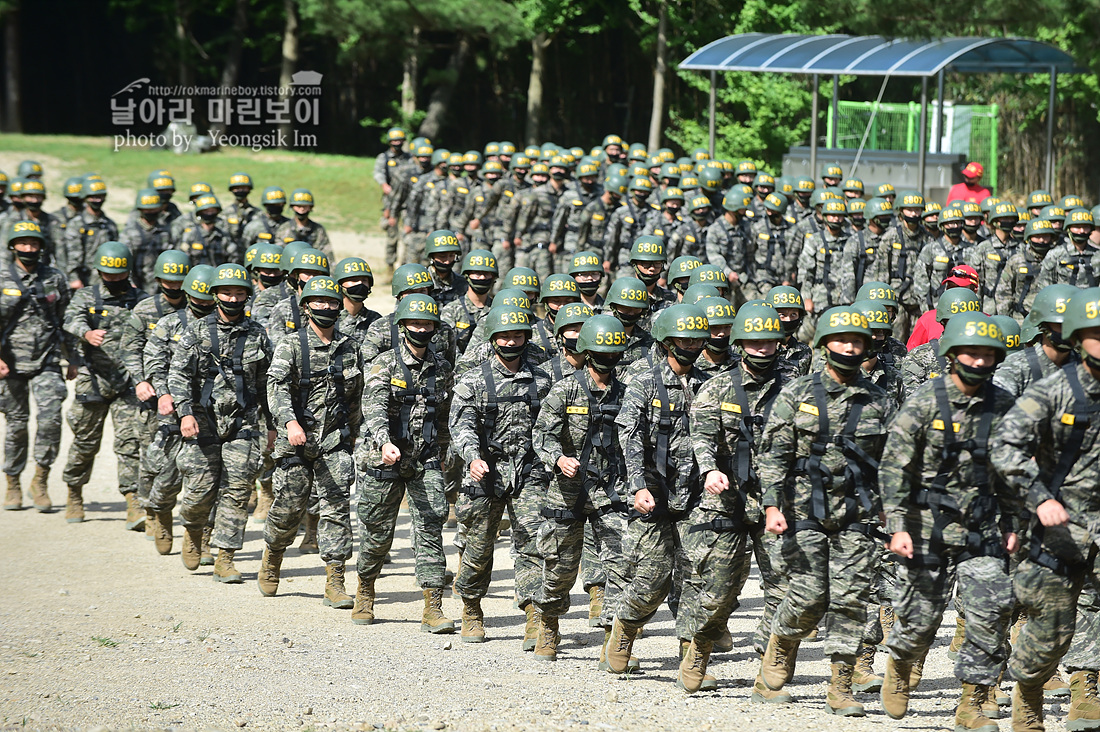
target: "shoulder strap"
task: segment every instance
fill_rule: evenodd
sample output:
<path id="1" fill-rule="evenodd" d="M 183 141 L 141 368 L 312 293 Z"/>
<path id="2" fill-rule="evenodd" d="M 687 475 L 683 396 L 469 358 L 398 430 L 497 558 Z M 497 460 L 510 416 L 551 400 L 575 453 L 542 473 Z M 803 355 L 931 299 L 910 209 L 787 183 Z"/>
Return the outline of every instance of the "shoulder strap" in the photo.
<path id="1" fill-rule="evenodd" d="M 1034 347 L 1029 347 L 1024 351 L 1033 380 L 1038 380 L 1042 378 L 1042 368 L 1037 354 Z"/>
<path id="2" fill-rule="evenodd" d="M 626 512 L 626 506 L 619 497 L 615 489 L 615 482 L 622 473 L 622 466 L 615 445 L 616 428 L 615 419 L 621 409 L 619 404 L 600 404 L 585 381 L 585 369 L 577 369 L 573 376 L 588 403 L 588 424 L 584 444 L 578 459 L 580 466 L 578 471 L 585 489 L 579 494 L 574 510 L 575 515 L 579 514 L 594 488 L 602 487 L 615 511 Z M 604 459 L 605 470 L 601 473 L 590 466 L 593 449 Z M 614 383 L 608 388 L 614 388 Z"/>

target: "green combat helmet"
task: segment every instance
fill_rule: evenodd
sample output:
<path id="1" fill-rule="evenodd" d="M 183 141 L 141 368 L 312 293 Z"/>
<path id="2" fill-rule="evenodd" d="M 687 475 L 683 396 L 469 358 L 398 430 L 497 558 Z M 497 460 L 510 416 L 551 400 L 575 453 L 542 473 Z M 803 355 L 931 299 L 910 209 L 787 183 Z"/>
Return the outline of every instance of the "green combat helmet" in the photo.
<path id="1" fill-rule="evenodd" d="M 590 272 L 596 272 L 603 273 L 602 262 L 600 257 L 596 252 L 588 251 L 574 253 L 567 274 L 574 276 L 579 273 Z"/>
<path id="2" fill-rule="evenodd" d="M 116 274 L 121 273 L 130 273 L 130 250 L 126 245 L 116 241 L 107 241 L 100 245 L 96 251 L 94 258 L 96 270 L 102 273 Z"/>
<path id="3" fill-rule="evenodd" d="M 250 190 L 254 187 L 252 179 L 250 175 L 244 172 L 236 172 L 231 175 L 229 179 L 227 188 L 231 191 L 236 188 L 245 188 Z"/>
<path id="4" fill-rule="evenodd" d="M 200 264 L 193 267 L 184 279 L 182 288 L 187 295 L 192 298 L 212 303 L 214 298 L 210 287 L 217 270 L 211 265 Z M 203 314 L 209 314 L 209 309 Z"/>
<path id="5" fill-rule="evenodd" d="M 518 308 L 530 314 L 533 313 L 534 306 L 531 298 L 527 292 L 517 288 L 503 288 L 497 294 L 494 299 L 494 305 L 506 305 Z"/>
<path id="6" fill-rule="evenodd" d="M 41 164 L 32 160 L 25 160 L 19 163 L 17 170 L 17 176 L 25 178 L 40 178 L 43 174 L 43 168 Z"/>
<path id="7" fill-rule="evenodd" d="M 702 260 L 694 256 L 687 255 L 674 258 L 667 275 L 667 280 L 675 290 L 682 293 L 687 287 L 687 282 L 692 272 L 703 264 Z"/>
<path id="8" fill-rule="evenodd" d="M 776 309 L 769 304 L 761 302 L 745 304 L 736 314 L 732 321 L 731 341 L 736 342 L 744 340 L 774 340 L 779 341 L 785 338 L 782 322 Z"/>
<path id="9" fill-rule="evenodd" d="M 609 307 L 615 305 L 622 307 L 636 308 L 644 310 L 649 307 L 649 296 L 645 284 L 637 277 L 620 277 L 611 283 L 606 299 L 606 303 Z"/>
<path id="10" fill-rule="evenodd" d="M 947 321 L 954 315 L 962 313 L 980 312 L 980 298 L 968 288 L 956 287 L 944 291 L 938 298 L 936 308 L 936 320 L 942 323 Z"/>
<path id="11" fill-rule="evenodd" d="M 507 288 L 517 288 L 529 293 L 535 298 L 540 292 L 540 280 L 538 275 L 533 269 L 526 267 L 512 267 L 505 277 L 503 286 Z"/>
<path id="12" fill-rule="evenodd" d="M 704 264 L 693 271 L 689 279 L 688 286 L 699 284 L 709 284 L 715 286 L 728 299 L 730 288 L 730 283 L 725 273 L 718 267 L 714 265 Z"/>
<path id="13" fill-rule="evenodd" d="M 710 325 L 704 311 L 699 306 L 680 303 L 670 306 L 659 313 L 653 326 L 652 335 L 655 341 L 662 344 L 676 361 L 684 365 L 693 364 L 702 353 L 703 345 L 710 337 Z M 699 349 L 687 349 L 676 344 L 673 340 L 678 338 L 689 339 L 699 339 L 703 341 Z"/>
<path id="14" fill-rule="evenodd" d="M 953 348 L 964 346 L 986 347 L 995 349 L 999 353 L 998 363 L 1003 360 L 1007 352 L 1007 347 L 1004 334 L 997 323 L 992 317 L 979 312 L 964 312 L 952 316 L 945 325 L 944 333 L 939 337 L 939 355 L 946 358 Z M 960 377 L 966 379 L 961 373 Z"/>
<path id="15" fill-rule="evenodd" d="M 546 278 L 542 283 L 540 292 L 539 301 L 544 303 L 551 298 L 569 298 L 575 301 L 580 301 L 580 294 L 575 280 L 570 275 L 564 274 L 553 274 Z"/>
<path id="16" fill-rule="evenodd" d="M 64 188 L 64 194 L 65 198 L 75 205 L 78 204 L 81 198 L 82 184 L 82 179 L 78 176 L 67 178 Z M 6 184 L 6 176 L 3 184 Z"/>
<path id="17" fill-rule="evenodd" d="M 398 267 L 394 272 L 391 283 L 391 293 L 395 298 L 399 298 L 406 293 L 419 290 L 430 291 L 434 284 L 430 274 L 422 264 L 408 263 Z"/>
<path id="18" fill-rule="evenodd" d="M 885 306 L 897 309 L 898 305 L 896 291 L 887 283 L 879 281 L 870 281 L 863 284 L 859 289 L 856 295 L 856 300 L 882 301 Z"/>
<path id="19" fill-rule="evenodd" d="M 1015 352 L 1023 346 L 1022 339 L 1022 330 L 1020 325 L 1013 317 L 1006 315 L 993 315 L 992 318 L 1004 335 L 1006 348 L 1009 353 Z"/>
<path id="20" fill-rule="evenodd" d="M 347 257 L 336 263 L 333 273 L 333 278 L 338 282 L 343 282 L 344 280 L 361 278 L 367 280 L 371 287 L 373 287 L 374 281 L 373 273 L 368 262 L 361 258 L 357 257 Z"/>
<path id="21" fill-rule="evenodd" d="M 39 241 L 40 245 L 45 243 L 45 237 L 39 224 L 33 221 L 15 221 L 11 225 L 7 235 L 7 239 L 6 243 L 9 249 L 13 248 L 15 240 L 22 238 L 32 238 Z"/>
<path id="22" fill-rule="evenodd" d="M 464 275 L 469 272 L 483 272 L 491 274 L 495 279 L 499 274 L 497 260 L 491 251 L 483 249 L 474 249 L 465 255 L 462 262 L 461 271 Z"/>
<path id="23" fill-rule="evenodd" d="M 1022 336 L 1025 341 L 1030 343 L 1039 334 L 1047 335 L 1055 349 L 1067 353 L 1072 347 L 1064 332 L 1064 324 L 1070 298 L 1080 292 L 1078 288 L 1065 283 L 1057 283 L 1043 288 L 1036 294 L 1029 312 L 1024 321 Z M 1057 332 L 1048 325 L 1053 324 L 1063 324 L 1063 333 Z"/>
<path id="24" fill-rule="evenodd" d="M 781 216 L 785 214 L 789 205 L 787 198 L 783 195 L 771 193 L 764 198 L 764 207 L 769 213 L 776 214 Z"/>
<path id="25" fill-rule="evenodd" d="M 187 254 L 179 250 L 168 250 L 159 254 L 155 262 L 154 270 L 156 278 L 168 281 L 181 282 L 185 279 L 190 269 L 190 260 Z"/>
<path id="26" fill-rule="evenodd" d="M 1072 341 L 1079 341 L 1078 332 L 1100 326 L 1100 286 L 1077 291 L 1069 302 L 1063 325 L 1063 338 Z"/>
<path id="27" fill-rule="evenodd" d="M 287 199 L 285 191 L 281 187 L 275 186 L 270 186 L 264 189 L 261 203 L 266 206 L 285 206 Z"/>
<path id="28" fill-rule="evenodd" d="M 706 298 L 720 298 L 725 299 L 717 288 L 712 285 L 708 284 L 699 283 L 686 288 L 681 301 L 687 304 L 697 305 L 702 300 Z"/>
<path id="29" fill-rule="evenodd" d="M 857 300 L 850 305 L 858 310 L 864 315 L 867 320 L 869 328 L 873 331 L 879 330 L 892 331 L 892 326 L 893 316 L 883 300 Z"/>
<path id="30" fill-rule="evenodd" d="M 285 244 L 282 248 L 281 265 L 285 272 L 289 273 L 291 270 L 291 264 L 296 254 L 307 249 L 312 249 L 311 245 L 307 242 L 296 240 Z"/>
<path id="31" fill-rule="evenodd" d="M 308 189 L 304 188 L 297 188 L 292 191 L 290 201 L 290 206 L 307 206 L 311 208 L 315 205 L 313 193 Z"/>
<path id="32" fill-rule="evenodd" d="M 485 333 L 490 339 L 499 333 L 513 331 L 523 331 L 529 333 L 533 330 L 529 313 L 521 308 L 510 305 L 501 304 L 493 307 L 485 317 Z"/>
<path id="33" fill-rule="evenodd" d="M 457 236 L 452 230 L 441 229 L 432 232 L 427 236 L 425 244 L 425 256 L 429 258 L 434 254 L 454 253 L 459 254 L 461 250 Z"/>
<path id="34" fill-rule="evenodd" d="M 143 188 L 138 193 L 135 202 L 135 208 L 139 210 L 155 210 L 161 208 L 163 201 L 155 188 Z"/>
<path id="35" fill-rule="evenodd" d="M 241 265 L 233 264 L 221 264 L 216 270 L 211 282 L 211 290 L 221 287 L 240 287 L 246 289 L 250 296 L 253 291 L 253 287 L 247 272 Z"/>
<path id="36" fill-rule="evenodd" d="M 158 192 L 165 191 L 175 191 L 175 179 L 166 171 L 153 171 L 147 178 L 147 187 L 153 189 Z"/>
<path id="37" fill-rule="evenodd" d="M 868 321 L 861 311 L 851 306 L 836 306 L 823 312 L 818 322 L 814 336 L 814 347 L 818 348 L 823 346 L 825 340 L 834 335 L 841 334 L 857 334 L 864 337 L 868 348 L 872 345 L 873 337 Z"/>
<path id="38" fill-rule="evenodd" d="M 707 317 L 710 326 L 721 325 L 733 325 L 736 314 L 736 310 L 731 303 L 723 298 L 715 296 L 700 299 L 694 303 L 690 303 L 702 309 Z"/>
<path id="39" fill-rule="evenodd" d="M 302 285 L 298 300 L 301 305 L 308 297 L 320 297 L 335 300 L 342 304 L 342 292 L 337 282 L 329 276 L 315 276 Z"/>
<path id="40" fill-rule="evenodd" d="M 426 320 L 437 324 L 441 322 L 439 305 L 435 299 L 428 295 L 420 294 L 411 294 L 400 301 L 395 309 L 394 322 L 399 323 L 406 320 Z"/>
<path id="41" fill-rule="evenodd" d="M 306 248 L 295 252 L 290 258 L 289 267 L 288 272 L 304 271 L 311 272 L 322 275 L 329 275 L 329 265 L 328 258 L 321 252 L 312 248 Z"/>
<path id="42" fill-rule="evenodd" d="M 203 182 L 196 182 L 191 185 L 189 191 L 189 199 L 193 201 L 202 196 L 213 194 L 213 188 L 209 183 Z"/>
<path id="43" fill-rule="evenodd" d="M 805 306 L 801 294 L 798 289 L 790 286 L 777 286 L 770 289 L 768 293 L 767 300 L 768 304 L 777 309 L 786 308 L 797 309 L 805 313 Z"/>
<path id="44" fill-rule="evenodd" d="M 582 303 L 576 302 L 572 302 L 566 304 L 560 309 L 555 317 L 553 330 L 555 336 L 560 336 L 562 330 L 568 327 L 581 325 L 594 315 L 594 311 L 588 306 Z M 571 348 L 575 353 L 577 348 Z"/>
<path id="45" fill-rule="evenodd" d="M 633 262 L 654 261 L 664 261 L 666 257 L 664 241 L 661 237 L 650 235 L 644 235 L 636 238 L 631 247 L 629 261 Z"/>
<path id="46" fill-rule="evenodd" d="M 592 316 L 582 325 L 577 341 L 577 351 L 585 354 L 587 363 L 598 373 L 610 373 L 619 362 L 628 344 L 629 338 L 622 323 L 613 316 L 602 314 Z"/>

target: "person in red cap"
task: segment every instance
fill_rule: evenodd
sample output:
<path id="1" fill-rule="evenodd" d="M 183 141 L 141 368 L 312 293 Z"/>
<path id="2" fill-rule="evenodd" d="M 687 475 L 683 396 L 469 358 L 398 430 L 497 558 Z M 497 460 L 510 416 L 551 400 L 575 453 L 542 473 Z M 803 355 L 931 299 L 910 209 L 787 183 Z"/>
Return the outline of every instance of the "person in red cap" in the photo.
<path id="1" fill-rule="evenodd" d="M 956 201 L 979 203 L 992 194 L 991 190 L 980 183 L 985 170 L 979 162 L 971 161 L 960 171 L 965 181 L 952 185 L 947 198 L 948 203 Z"/>
<path id="2" fill-rule="evenodd" d="M 917 319 L 912 332 L 906 344 L 907 351 L 911 351 L 915 348 L 941 336 L 944 330 L 943 324 L 937 320 L 936 309 L 932 308 L 924 313 Z M 979 295 L 979 277 L 977 272 L 971 265 L 958 265 L 952 269 L 949 276 L 943 280 L 940 292 L 957 287 L 968 288 Z"/>

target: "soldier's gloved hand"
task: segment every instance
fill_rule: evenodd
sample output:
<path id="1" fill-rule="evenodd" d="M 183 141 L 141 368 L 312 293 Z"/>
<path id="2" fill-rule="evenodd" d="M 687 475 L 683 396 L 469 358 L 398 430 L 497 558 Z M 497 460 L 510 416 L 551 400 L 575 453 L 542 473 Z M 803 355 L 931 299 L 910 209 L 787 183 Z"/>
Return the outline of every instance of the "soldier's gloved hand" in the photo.
<path id="1" fill-rule="evenodd" d="M 103 343 L 106 332 L 104 329 L 97 329 L 85 332 L 84 336 L 84 340 L 91 345 L 98 348 Z"/>
<path id="2" fill-rule="evenodd" d="M 6 378 L 10 372 L 9 366 L 2 360 L 0 360 L 0 379 Z"/>
<path id="3" fill-rule="evenodd" d="M 765 509 L 766 524 L 765 525 L 766 531 L 777 535 L 781 535 L 787 530 L 788 526 L 785 517 L 778 507 L 770 506 Z"/>
<path id="4" fill-rule="evenodd" d="M 729 482 L 728 478 L 722 471 L 716 470 L 712 470 L 707 473 L 704 487 L 707 492 L 712 495 L 718 495 L 729 488 Z"/>
<path id="5" fill-rule="evenodd" d="M 182 437 L 189 439 L 195 437 L 199 434 L 199 428 L 196 419 L 191 415 L 187 415 L 181 419 L 180 427 Z"/>
<path id="6" fill-rule="evenodd" d="M 135 387 L 135 392 L 138 399 L 143 402 L 148 401 L 153 398 L 156 394 L 155 390 L 150 383 L 146 381 L 141 381 Z"/>
<path id="7" fill-rule="evenodd" d="M 292 420 L 286 424 L 288 441 L 293 446 L 301 446 L 306 444 L 307 438 L 305 431 L 300 425 L 297 420 Z"/>
<path id="8" fill-rule="evenodd" d="M 893 534 L 888 547 L 890 551 L 897 555 L 911 560 L 914 555 L 912 537 L 908 532 L 902 531 Z"/>
<path id="9" fill-rule="evenodd" d="M 1042 503 L 1037 507 L 1036 514 L 1043 526 L 1045 527 L 1066 526 L 1069 522 L 1069 516 L 1064 507 L 1060 502 L 1054 499 L 1048 499 Z"/>
<path id="10" fill-rule="evenodd" d="M 163 416 L 170 416 L 174 411 L 174 400 L 170 394 L 167 394 L 160 397 L 157 403 L 158 409 L 158 413 Z"/>
<path id="11" fill-rule="evenodd" d="M 470 463 L 469 474 L 473 481 L 478 482 L 489 473 L 489 466 L 487 462 L 481 459 L 477 459 Z"/>
<path id="12" fill-rule="evenodd" d="M 77 376 L 79 371 L 79 367 L 75 364 L 69 364 L 66 369 L 65 380 L 74 380 Z"/>
<path id="13" fill-rule="evenodd" d="M 564 476 L 568 478 L 573 478 L 577 475 L 580 465 L 579 461 L 577 459 L 562 455 L 564 456 L 559 457 L 556 463 Z"/>
<path id="14" fill-rule="evenodd" d="M 392 465 L 398 462 L 401 458 L 401 452 L 399 448 L 392 443 L 387 442 L 382 447 L 382 456 L 383 462 L 387 465 Z"/>
<path id="15" fill-rule="evenodd" d="M 651 493 L 648 489 L 642 489 L 635 494 L 634 507 L 637 512 L 643 514 L 649 514 L 655 509 L 655 501 Z"/>

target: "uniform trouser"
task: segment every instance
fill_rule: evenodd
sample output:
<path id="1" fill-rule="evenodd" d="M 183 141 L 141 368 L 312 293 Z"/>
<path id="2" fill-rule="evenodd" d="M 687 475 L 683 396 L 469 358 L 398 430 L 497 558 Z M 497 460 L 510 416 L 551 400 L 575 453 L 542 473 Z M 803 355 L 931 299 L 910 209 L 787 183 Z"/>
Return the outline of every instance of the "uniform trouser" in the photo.
<path id="1" fill-rule="evenodd" d="M 591 522 L 585 522 L 584 527 L 584 533 L 582 551 L 580 561 L 580 574 L 583 588 L 585 592 L 596 586 L 605 587 L 607 579 L 607 574 L 600 557 L 603 550 L 601 540 L 595 533 Z"/>
<path id="2" fill-rule="evenodd" d="M 1075 640 L 1075 631 L 1086 632 L 1087 628 L 1077 628 L 1078 602 L 1083 586 L 1088 580 L 1095 584 L 1100 576 L 1100 558 L 1094 558 L 1092 565 L 1074 568 L 1065 576 L 1025 559 L 1016 572 L 1014 587 L 1017 599 L 1027 609 L 1028 621 L 1021 630 L 1011 655 L 1008 666 L 1011 678 L 1022 683 L 1042 684 L 1051 676 Z M 1082 638 L 1082 644 L 1092 644 L 1092 659 L 1090 665 L 1084 666 L 1084 670 L 1096 670 L 1098 636 L 1094 631 L 1090 638 Z M 1085 660 L 1088 648 L 1084 645 L 1075 654 L 1077 662 Z M 971 610 L 968 606 L 968 624 Z"/>
<path id="3" fill-rule="evenodd" d="M 455 582 L 455 590 L 462 599 L 480 599 L 487 593 L 492 573 L 494 544 L 501 517 L 507 510 L 512 526 L 511 533 L 515 578 L 515 591 L 521 607 L 525 607 L 534 597 L 542 580 L 542 562 L 538 553 L 536 536 L 542 521 L 540 512 L 546 489 L 530 479 L 526 485 L 515 497 L 470 496 L 467 492 L 460 495 L 456 508 L 456 515 L 465 533 L 465 544 Z"/>
<path id="4" fill-rule="evenodd" d="M 882 606 L 892 606 L 896 590 L 897 578 L 897 556 L 888 550 L 881 550 L 876 563 L 875 576 L 871 601 L 867 608 L 867 619 L 863 636 L 863 644 L 868 645 L 878 645 L 884 641 L 879 611 Z M 957 598 L 955 604 L 958 611 L 959 603 Z"/>
<path id="5" fill-rule="evenodd" d="M 811 530 L 804 530 L 793 533 L 789 530 L 781 536 L 779 554 L 787 572 L 788 589 L 776 612 L 772 633 L 787 639 L 803 639 L 813 631 L 827 612 L 825 654 L 831 656 L 833 662 L 853 663 L 860 644 L 871 594 L 878 543 L 859 531 L 841 531 L 831 535 Z"/>
<path id="6" fill-rule="evenodd" d="M 81 391 L 77 390 L 77 399 L 72 404 L 67 415 L 67 420 L 73 432 L 73 439 L 62 478 L 67 485 L 81 488 L 89 482 L 96 455 L 100 447 L 106 416 L 110 413 L 114 430 L 113 448 L 118 462 L 118 481 L 120 493 L 126 494 L 137 490 L 142 436 L 146 418 L 133 392 L 119 395 L 110 401 L 80 401 Z"/>
<path id="7" fill-rule="evenodd" d="M 150 446 L 156 438 L 160 424 L 155 399 L 138 403 L 142 405 L 141 414 L 143 421 L 139 424 L 140 433 L 137 493 L 139 504 L 148 508 L 154 474 L 147 464 L 147 457 Z"/>
<path id="8" fill-rule="evenodd" d="M 423 589 L 439 589 L 445 585 L 446 560 L 442 537 L 443 525 L 448 513 L 448 505 L 444 494 L 442 474 L 439 469 L 426 469 L 410 477 L 380 478 L 362 474 L 357 509 L 359 532 L 359 553 L 357 563 L 357 572 L 361 582 L 372 582 L 379 576 L 387 553 L 391 547 L 403 495 L 407 492 L 415 561 L 415 574 L 418 585 Z"/>
<path id="9" fill-rule="evenodd" d="M 180 516 L 182 524 L 189 529 L 206 527 L 212 508 L 217 510 L 210 544 L 219 549 L 239 550 L 243 545 L 245 526 L 247 519 L 247 503 L 262 461 L 263 446 L 259 435 L 225 442 L 215 442 L 200 445 L 197 440 L 185 440 L 176 459 L 183 478 L 183 489 L 180 501 Z"/>
<path id="10" fill-rule="evenodd" d="M 584 551 L 585 535 L 590 531 L 599 538 L 600 553 L 599 562 L 606 574 L 605 585 L 605 596 L 601 621 L 604 626 L 610 626 L 614 616 L 613 607 L 627 579 L 625 562 L 622 551 L 622 542 L 626 527 L 626 516 L 614 511 L 596 512 L 583 519 L 545 519 L 537 532 L 537 547 L 543 562 L 542 584 L 534 600 L 544 614 L 551 617 L 563 617 L 570 608 L 570 592 L 577 579 Z"/>
<path id="11" fill-rule="evenodd" d="M 690 571 L 684 578 L 684 589 L 676 619 L 677 636 L 686 640 L 697 638 L 712 642 L 718 639 L 726 629 L 726 622 L 738 603 L 738 595 L 748 578 L 752 545 L 750 535 L 744 530 L 718 530 L 706 525 L 716 518 L 729 518 L 713 511 L 695 509 L 683 523 L 682 546 L 690 565 Z"/>
<path id="12" fill-rule="evenodd" d="M 36 464 L 46 467 L 51 466 L 56 459 L 61 439 L 62 405 L 67 395 L 67 390 L 60 371 L 47 369 L 31 377 L 10 374 L 4 381 L 5 388 L 0 392 L 0 411 L 5 414 L 7 426 L 3 472 L 8 475 L 19 476 L 27 464 L 29 438 L 30 398 L 32 392 L 37 407 L 34 458 Z"/>
<path id="13" fill-rule="evenodd" d="M 425 264 L 424 246 L 428 232 L 423 232 L 413 231 L 408 234 L 403 235 L 404 248 L 403 263 Z"/>
<path id="14" fill-rule="evenodd" d="M 386 263 L 392 268 L 396 262 L 400 228 L 400 223 L 392 227 L 387 224 L 385 217 L 382 220 L 382 226 L 386 239 Z"/>
<path id="15" fill-rule="evenodd" d="M 1100 599 L 1098 581 L 1098 574 L 1086 578 L 1077 604 L 1076 631 L 1063 663 L 1070 672 L 1081 670 L 1095 671 L 1100 669 Z"/>
<path id="16" fill-rule="evenodd" d="M 911 334 L 913 325 L 923 312 L 919 306 L 903 304 L 899 309 L 893 325 L 893 336 L 905 344 Z"/>
<path id="17" fill-rule="evenodd" d="M 554 272 L 553 256 L 548 248 L 548 242 L 543 243 L 528 245 L 516 252 L 515 259 L 515 266 L 528 267 L 535 270 L 542 282 Z"/>
<path id="18" fill-rule="evenodd" d="M 777 556 L 780 544 L 779 537 L 765 530 L 761 525 L 751 532 L 752 547 L 758 570 L 764 596 L 764 608 L 754 636 L 754 649 L 761 654 L 765 652 L 769 639 L 776 612 L 787 591 L 787 579 L 783 572 L 782 560 Z M 736 591 L 739 597 L 744 585 Z"/>
<path id="19" fill-rule="evenodd" d="M 150 490 L 147 507 L 158 513 L 172 510 L 176 504 L 178 495 L 182 489 L 183 477 L 177 464 L 177 460 L 183 441 L 177 429 L 173 434 L 161 428 L 142 454 L 142 471 L 148 471 L 151 477 Z"/>
<path id="20" fill-rule="evenodd" d="M 672 568 L 679 538 L 673 521 L 667 515 L 653 518 L 629 520 L 623 543 L 623 552 L 629 579 L 624 587 L 614 610 L 614 616 L 627 628 L 637 628 L 649 621 L 669 592 L 671 586 Z"/>
<path id="21" fill-rule="evenodd" d="M 326 563 L 344 563 L 351 557 L 353 540 L 350 512 L 350 490 L 355 478 L 355 469 L 350 449 L 338 449 L 309 460 L 295 458 L 285 461 L 277 461 L 272 483 L 274 498 L 264 525 L 264 540 L 272 552 L 281 552 L 293 543 L 313 493 L 319 495 L 320 509 L 317 536 L 320 557 Z"/>
<path id="22" fill-rule="evenodd" d="M 511 245 L 506 248 L 501 241 L 495 241 L 492 246 L 492 251 L 497 261 L 498 269 L 500 276 L 494 289 L 498 291 L 504 287 L 503 281 L 505 275 L 515 264 L 516 251 L 514 245 Z"/>
<path id="23" fill-rule="evenodd" d="M 955 551 L 941 553 L 941 565 L 923 566 L 919 560 L 904 560 L 898 564 L 896 593 L 894 600 L 895 623 L 887 642 L 892 658 L 912 664 L 924 656 L 934 641 L 945 610 L 951 599 L 951 589 L 957 575 L 958 596 L 966 611 L 965 637 L 956 662 L 955 675 L 963 682 L 984 685 L 996 684 L 1003 670 L 1006 658 L 1007 638 L 1014 601 L 1012 585 L 1005 557 L 976 557 L 959 561 Z"/>

